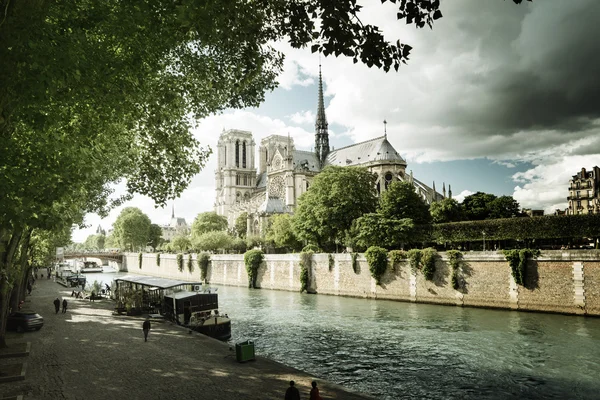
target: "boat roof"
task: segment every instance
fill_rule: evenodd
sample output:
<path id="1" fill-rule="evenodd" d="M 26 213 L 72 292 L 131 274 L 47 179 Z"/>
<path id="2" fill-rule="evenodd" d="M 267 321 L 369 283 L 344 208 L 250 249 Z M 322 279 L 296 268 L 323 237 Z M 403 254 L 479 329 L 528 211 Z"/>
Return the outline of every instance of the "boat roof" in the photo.
<path id="1" fill-rule="evenodd" d="M 181 299 L 198 295 L 201 295 L 205 293 L 199 292 L 184 291 L 181 291 L 173 293 L 164 296 L 167 297 L 175 299 Z"/>
<path id="2" fill-rule="evenodd" d="M 186 281 L 182 280 L 178 280 L 156 277 L 144 276 L 126 275 L 126 276 L 115 279 L 116 282 L 121 281 L 139 284 L 146 286 L 157 287 L 155 288 L 166 289 L 178 286 L 187 285 L 201 285 L 203 282 Z"/>

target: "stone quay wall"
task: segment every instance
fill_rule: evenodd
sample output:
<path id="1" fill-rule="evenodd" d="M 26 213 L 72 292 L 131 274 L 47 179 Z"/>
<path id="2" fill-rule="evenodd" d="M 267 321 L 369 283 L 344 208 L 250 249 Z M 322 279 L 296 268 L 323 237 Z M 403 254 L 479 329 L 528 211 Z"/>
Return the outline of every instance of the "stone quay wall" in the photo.
<path id="1" fill-rule="evenodd" d="M 370 275 L 368 264 L 363 254 L 358 254 L 354 269 L 351 254 L 314 254 L 309 272 L 310 291 L 319 294 L 450 305 L 561 313 L 567 314 L 600 316 L 600 250 L 578 250 L 574 251 L 544 251 L 538 259 L 529 263 L 527 270 L 526 287 L 517 285 L 511 275 L 510 268 L 502 252 L 468 252 L 463 254 L 463 259 L 458 271 L 461 287 L 457 290 L 453 289 L 451 282 L 452 269 L 444 252 L 440 252 L 436 264 L 436 271 L 432 281 L 425 280 L 420 272 L 413 273 L 406 260 L 387 270 L 379 286 Z M 264 289 L 295 291 L 300 291 L 300 254 L 266 254 L 265 259 L 258 272 L 257 286 Z M 156 266 L 156 254 L 144 254 L 140 270 L 137 253 L 128 253 L 124 259 L 123 270 L 138 274 L 196 281 L 200 281 L 200 270 L 193 255 L 194 270 L 190 273 L 187 266 L 188 255 L 184 255 L 184 269 L 182 273 L 177 269 L 176 254 L 161 254 L 161 265 Z M 248 279 L 242 255 L 230 254 L 212 254 L 207 279 L 213 284 L 248 287 Z"/>

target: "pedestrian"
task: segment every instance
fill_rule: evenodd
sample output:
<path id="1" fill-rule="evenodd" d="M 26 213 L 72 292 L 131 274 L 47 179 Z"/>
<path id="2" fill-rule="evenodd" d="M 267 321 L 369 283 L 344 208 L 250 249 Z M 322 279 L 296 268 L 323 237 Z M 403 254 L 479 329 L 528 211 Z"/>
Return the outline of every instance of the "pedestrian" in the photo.
<path id="1" fill-rule="evenodd" d="M 151 324 L 149 318 L 149 316 L 143 323 L 143 330 L 145 342 L 147 342 L 147 340 L 148 334 L 151 328 Z"/>
<path id="2" fill-rule="evenodd" d="M 318 387 L 317 389 L 317 385 L 316 381 L 312 381 L 312 388 L 310 392 L 310 396 L 309 400 L 322 400 L 321 396 L 320 395 Z"/>
<path id="3" fill-rule="evenodd" d="M 295 382 L 291 379 L 290 384 L 290 385 L 286 391 L 285 396 L 285 400 L 300 400 L 300 395 L 299 391 L 295 386 Z"/>
<path id="4" fill-rule="evenodd" d="M 62 306 L 62 313 L 66 313 L 67 308 L 67 304 L 68 304 L 66 299 L 63 299 Z"/>
<path id="5" fill-rule="evenodd" d="M 58 297 L 54 300 L 55 311 L 56 315 L 59 311 L 60 307 L 60 301 Z"/>

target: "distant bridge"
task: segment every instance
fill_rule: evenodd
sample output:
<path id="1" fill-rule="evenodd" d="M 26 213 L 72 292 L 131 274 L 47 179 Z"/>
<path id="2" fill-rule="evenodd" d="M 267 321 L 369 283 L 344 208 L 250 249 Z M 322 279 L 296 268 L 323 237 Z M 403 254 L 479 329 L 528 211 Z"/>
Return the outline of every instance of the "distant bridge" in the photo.
<path id="1" fill-rule="evenodd" d="M 95 252 L 65 252 L 63 257 L 66 259 L 83 258 L 81 259 L 90 258 L 95 258 L 103 260 L 115 261 L 121 263 L 123 262 L 123 253 L 119 252 L 107 252 L 97 251 Z"/>

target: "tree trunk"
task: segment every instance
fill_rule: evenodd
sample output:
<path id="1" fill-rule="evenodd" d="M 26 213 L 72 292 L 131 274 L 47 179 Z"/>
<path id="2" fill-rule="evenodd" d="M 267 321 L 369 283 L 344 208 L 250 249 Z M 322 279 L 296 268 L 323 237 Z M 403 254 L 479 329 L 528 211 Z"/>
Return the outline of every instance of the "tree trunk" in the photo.
<path id="1" fill-rule="evenodd" d="M 23 231 L 23 227 L 18 227 L 11 230 L 7 227 L 0 227 L 0 348 L 6 348 L 6 325 L 9 308 L 9 301 L 13 282 L 10 281 L 11 278 L 10 273 L 13 266 L 13 259 Z"/>
<path id="2" fill-rule="evenodd" d="M 28 251 L 32 230 L 31 228 L 27 228 L 21 240 L 19 259 L 19 267 L 18 265 L 19 272 L 14 279 L 10 306 L 13 310 L 17 309 L 20 301 L 24 300 L 25 295 L 24 294 L 26 285 L 24 279 L 26 278 L 26 274 L 29 269 L 27 266 L 29 251 Z"/>

